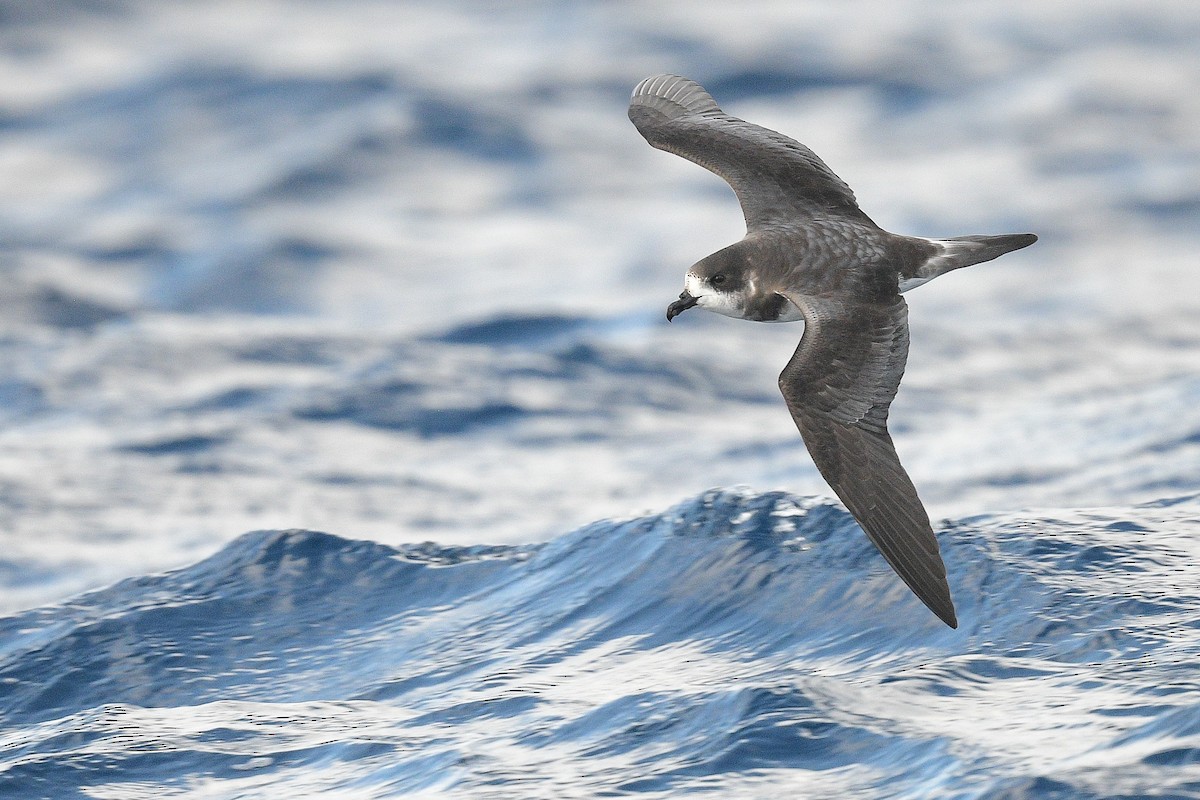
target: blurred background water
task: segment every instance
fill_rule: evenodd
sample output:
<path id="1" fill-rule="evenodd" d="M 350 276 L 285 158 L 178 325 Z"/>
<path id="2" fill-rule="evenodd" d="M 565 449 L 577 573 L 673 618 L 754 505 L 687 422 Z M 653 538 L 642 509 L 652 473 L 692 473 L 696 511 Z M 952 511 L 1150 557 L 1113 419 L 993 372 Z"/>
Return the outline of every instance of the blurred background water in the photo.
<path id="1" fill-rule="evenodd" d="M 188 797 L 433 795 L 547 797 L 706 792 L 717 796 L 1058 797 L 1200 797 L 1200 697 L 1195 692 L 1200 379 L 1200 9 L 1193 3 L 682 2 L 12 2 L 0 4 L 0 605 L 0 795 L 16 797 Z M 865 211 L 887 230 L 926 236 L 1037 231 L 1038 245 L 910 292 L 913 352 L 891 419 L 898 448 L 941 533 L 964 626 L 942 631 L 832 504 L 774 388 L 801 330 L 694 314 L 667 326 L 662 316 L 690 264 L 743 234 L 733 193 L 705 170 L 648 147 L 624 117 L 629 91 L 640 78 L 667 70 L 698 79 L 728 111 L 803 140 L 853 187 Z"/>

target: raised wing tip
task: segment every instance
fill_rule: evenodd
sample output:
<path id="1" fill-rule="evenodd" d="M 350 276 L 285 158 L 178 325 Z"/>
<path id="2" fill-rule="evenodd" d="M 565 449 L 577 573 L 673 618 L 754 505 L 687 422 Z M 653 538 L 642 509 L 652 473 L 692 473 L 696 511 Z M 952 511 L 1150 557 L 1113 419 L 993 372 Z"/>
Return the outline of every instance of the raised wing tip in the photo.
<path id="1" fill-rule="evenodd" d="M 720 110 L 714 99 L 696 82 L 681 76 L 669 74 L 663 74 L 647 78 L 639 83 L 634 89 L 631 97 L 630 108 L 645 107 L 652 108 L 670 119 L 686 114 Z"/>

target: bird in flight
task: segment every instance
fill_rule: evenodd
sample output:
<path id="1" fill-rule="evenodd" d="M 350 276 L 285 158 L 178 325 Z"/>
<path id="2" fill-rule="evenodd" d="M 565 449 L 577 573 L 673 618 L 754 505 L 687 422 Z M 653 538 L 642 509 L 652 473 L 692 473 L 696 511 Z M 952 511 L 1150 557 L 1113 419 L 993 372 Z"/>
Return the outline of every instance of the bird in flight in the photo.
<path id="1" fill-rule="evenodd" d="M 907 307 L 901 293 L 954 269 L 984 262 L 1036 242 L 1035 234 L 982 235 L 935 239 L 897 235 L 881 229 L 860 209 L 850 188 L 808 147 L 788 137 L 724 113 L 700 85 L 684 77 L 661 74 L 638 83 L 631 98 L 628 117 L 651 146 L 684 157 L 723 178 L 736 192 L 748 230 L 742 240 L 700 260 L 687 272 L 684 292 L 667 308 L 667 321 L 695 306 L 728 316 L 760 322 L 805 321 L 801 342 L 778 379 L 788 409 L 817 468 L 895 572 L 936 616 L 953 629 L 958 623 L 938 543 L 914 485 L 901 464 L 885 423 L 905 368 L 909 344 Z"/>

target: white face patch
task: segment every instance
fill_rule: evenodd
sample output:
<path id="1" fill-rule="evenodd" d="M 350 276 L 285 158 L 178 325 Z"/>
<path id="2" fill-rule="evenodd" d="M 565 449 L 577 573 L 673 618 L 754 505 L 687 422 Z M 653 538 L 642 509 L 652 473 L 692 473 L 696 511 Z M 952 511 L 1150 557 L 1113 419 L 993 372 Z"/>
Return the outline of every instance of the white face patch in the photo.
<path id="1" fill-rule="evenodd" d="M 721 292 L 706 284 L 699 276 L 689 272 L 685 279 L 685 291 L 697 299 L 697 306 L 716 313 L 735 318 L 744 318 L 745 296 L 745 291 L 727 292 Z"/>

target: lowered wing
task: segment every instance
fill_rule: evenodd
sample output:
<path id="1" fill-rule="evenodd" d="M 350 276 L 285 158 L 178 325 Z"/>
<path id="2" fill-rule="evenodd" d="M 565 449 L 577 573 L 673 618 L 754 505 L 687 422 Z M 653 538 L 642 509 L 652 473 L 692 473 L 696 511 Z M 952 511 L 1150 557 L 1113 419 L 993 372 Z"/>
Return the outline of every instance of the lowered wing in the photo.
<path id="1" fill-rule="evenodd" d="M 804 313 L 805 331 L 797 350 L 780 376 L 780 389 L 809 452 L 818 469 L 891 566 L 919 598 L 951 628 L 958 626 L 939 546 L 927 514 L 910 479 L 901 464 L 886 427 L 888 411 L 904 371 L 908 348 L 907 306 L 900 295 L 881 303 L 832 298 L 797 296 L 787 295 Z"/>

